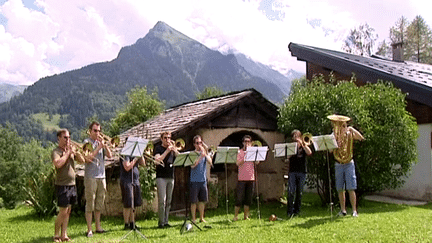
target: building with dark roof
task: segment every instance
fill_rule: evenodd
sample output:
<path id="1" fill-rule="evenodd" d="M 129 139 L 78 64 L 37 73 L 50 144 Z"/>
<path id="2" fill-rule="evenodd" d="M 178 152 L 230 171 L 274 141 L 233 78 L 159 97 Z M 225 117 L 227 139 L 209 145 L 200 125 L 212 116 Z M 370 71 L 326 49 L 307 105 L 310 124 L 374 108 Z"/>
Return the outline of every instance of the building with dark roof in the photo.
<path id="1" fill-rule="evenodd" d="M 253 88 L 216 97 L 187 103 L 167 109 L 163 113 L 120 134 L 121 143 L 123 144 L 126 138 L 130 136 L 140 137 L 150 140 L 154 145 L 161 144 L 160 135 L 162 131 L 171 131 L 173 140 L 182 138 L 186 145 L 184 151 L 189 151 L 194 149 L 192 140 L 194 136 L 198 134 L 202 136 L 203 140 L 209 147 L 228 146 L 241 146 L 243 136 L 247 134 L 251 136 L 253 140 L 259 140 L 263 146 L 269 147 L 266 160 L 257 166 L 258 170 L 259 193 L 263 200 L 277 200 L 284 194 L 284 183 L 285 165 L 280 158 L 274 158 L 272 149 L 275 143 L 280 143 L 284 141 L 284 135 L 277 131 L 277 125 L 278 107 L 266 99 Z M 230 192 L 235 188 L 237 181 L 237 166 L 233 164 L 227 164 L 227 172 L 226 174 L 224 164 L 217 164 L 212 168 L 208 168 L 209 174 L 223 189 L 220 196 L 225 196 L 225 182 Z M 185 178 L 184 168 L 176 167 L 175 174 L 175 185 L 172 206 L 172 210 L 184 209 L 186 204 L 184 199 L 188 178 Z M 107 192 L 116 196 L 107 196 L 108 201 L 118 201 L 118 207 L 121 213 L 121 195 L 117 192 Z M 119 161 L 118 156 L 112 160 L 107 162 L 107 167 L 112 168 L 118 167 Z M 106 181 L 116 184 L 110 188 L 119 188 L 118 181 L 114 177 Z M 117 153 L 122 150 L 122 145 L 117 148 Z"/>
<path id="2" fill-rule="evenodd" d="M 419 136 L 417 141 L 418 153 L 418 163 L 413 167 L 411 176 L 407 179 L 403 188 L 396 190 L 389 190 L 381 193 L 394 196 L 424 200 L 432 200 L 432 160 L 431 156 L 432 120 L 432 65 L 423 64 L 400 60 L 395 58 L 403 56 L 398 53 L 403 48 L 398 48 L 398 44 L 393 46 L 394 49 L 393 60 L 389 60 L 378 56 L 367 57 L 294 43 L 289 43 L 288 48 L 291 53 L 297 60 L 306 62 L 306 78 L 310 80 L 315 75 L 322 74 L 327 78 L 331 72 L 339 80 L 350 80 L 353 74 L 355 74 L 357 84 L 362 85 L 368 82 L 375 83 L 379 80 L 390 81 L 403 92 L 406 93 L 407 109 L 417 120 Z"/>

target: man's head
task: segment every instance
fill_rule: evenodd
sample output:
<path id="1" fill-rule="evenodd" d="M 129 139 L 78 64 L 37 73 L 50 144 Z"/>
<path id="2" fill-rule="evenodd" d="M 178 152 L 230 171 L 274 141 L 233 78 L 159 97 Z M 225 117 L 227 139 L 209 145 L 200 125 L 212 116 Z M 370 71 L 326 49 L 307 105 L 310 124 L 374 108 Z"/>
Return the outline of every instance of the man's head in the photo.
<path id="1" fill-rule="evenodd" d="M 93 140 L 97 140 L 97 139 L 99 136 L 101 131 L 101 127 L 99 123 L 95 121 L 93 122 L 89 125 L 89 130 L 90 138 Z"/>
<path id="2" fill-rule="evenodd" d="M 171 132 L 165 131 L 167 132 L 162 132 L 160 136 L 161 138 L 163 148 L 164 147 L 168 147 L 169 145 L 169 143 L 171 139 Z"/>
<path id="3" fill-rule="evenodd" d="M 58 143 L 59 147 L 63 148 L 69 146 L 70 142 L 70 135 L 68 130 L 66 129 L 60 129 L 59 131 L 58 129 L 57 135 Z"/>
<path id="4" fill-rule="evenodd" d="M 200 146 L 202 146 L 203 140 L 202 142 L 202 137 L 200 135 L 196 135 L 195 137 L 194 135 L 193 142 L 196 150 L 199 150 Z"/>

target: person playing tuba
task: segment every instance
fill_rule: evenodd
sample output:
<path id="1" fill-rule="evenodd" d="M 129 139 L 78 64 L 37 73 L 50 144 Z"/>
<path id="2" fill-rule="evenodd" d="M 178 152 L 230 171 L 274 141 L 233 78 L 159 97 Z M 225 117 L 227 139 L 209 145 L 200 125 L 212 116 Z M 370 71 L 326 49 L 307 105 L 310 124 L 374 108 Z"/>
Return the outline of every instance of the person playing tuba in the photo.
<path id="1" fill-rule="evenodd" d="M 333 133 L 338 144 L 338 148 L 332 151 L 336 160 L 335 167 L 336 188 L 338 191 L 339 200 L 341 209 L 337 216 L 346 216 L 347 212 L 345 202 L 345 189 L 348 191 L 351 204 L 353 208 L 352 217 L 358 217 L 355 190 L 357 189 L 357 185 L 354 161 L 353 158 L 353 140 L 365 140 L 361 133 L 351 126 L 347 127 L 347 122 L 351 120 L 351 118 L 340 115 L 329 115 L 327 118 L 331 120 L 333 127 Z"/>

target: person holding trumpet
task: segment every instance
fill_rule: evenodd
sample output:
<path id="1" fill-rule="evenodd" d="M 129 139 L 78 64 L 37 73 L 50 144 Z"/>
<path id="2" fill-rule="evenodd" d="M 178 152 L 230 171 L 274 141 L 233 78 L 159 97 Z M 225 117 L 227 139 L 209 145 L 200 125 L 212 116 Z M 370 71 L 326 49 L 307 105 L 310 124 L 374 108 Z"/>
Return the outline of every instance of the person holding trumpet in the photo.
<path id="1" fill-rule="evenodd" d="M 92 143 L 93 151 L 86 157 L 84 181 L 86 205 L 85 212 L 85 216 L 87 224 L 87 237 L 93 237 L 92 225 L 93 211 L 94 213 L 95 223 L 96 229 L 96 233 L 103 233 L 106 231 L 102 228 L 100 219 L 101 213 L 104 203 L 106 191 L 105 170 L 105 157 L 112 158 L 112 152 L 109 145 L 103 141 L 101 134 L 101 125 L 95 121 L 89 125 L 89 138 L 85 139 L 83 143 Z"/>
<path id="2" fill-rule="evenodd" d="M 312 152 L 308 145 L 304 140 L 300 131 L 296 129 L 291 132 L 293 142 L 295 142 L 297 147 L 297 153 L 288 157 L 289 161 L 288 183 L 287 194 L 287 214 L 288 218 L 298 215 L 300 213 L 302 194 L 303 189 L 306 176 L 306 156 L 311 156 Z"/>
<path id="3" fill-rule="evenodd" d="M 200 135 L 196 135 L 193 139 L 194 146 L 195 148 L 195 152 L 199 153 L 199 156 L 194 162 L 191 166 L 190 177 L 190 194 L 191 210 L 192 222 L 195 223 L 196 221 L 196 210 L 198 204 L 198 209 L 200 216 L 200 222 L 206 222 L 204 218 L 204 212 L 205 204 L 208 200 L 207 175 L 207 164 L 212 165 L 212 160 L 207 152 L 207 148 L 208 148 L 202 140 L 202 138 Z"/>
<path id="4" fill-rule="evenodd" d="M 154 148 L 154 155 L 156 167 L 156 180 L 158 199 L 158 218 L 159 216 L 158 227 L 160 228 L 171 227 L 168 222 L 170 209 L 171 207 L 172 196 L 174 185 L 174 164 L 175 158 L 179 153 L 175 146 L 175 142 L 171 138 L 171 132 L 166 131 L 161 133 L 160 137 L 162 143 Z"/>
<path id="5" fill-rule="evenodd" d="M 124 227 L 125 230 L 129 229 L 134 230 L 137 226 L 135 222 L 135 215 L 134 208 L 142 205 L 143 201 L 142 201 L 140 181 L 139 180 L 139 165 L 144 166 L 146 165 L 144 157 L 137 157 L 125 156 L 121 164 L 120 169 L 120 185 L 122 197 L 123 207 L 123 214 L 125 226 Z"/>
<path id="6" fill-rule="evenodd" d="M 58 147 L 52 151 L 52 162 L 55 167 L 56 175 L 55 184 L 59 209 L 59 213 L 55 221 L 55 228 L 53 240 L 55 242 L 64 242 L 72 240 L 67 236 L 67 229 L 72 205 L 77 202 L 77 192 L 75 178 L 75 160 L 80 163 L 84 163 L 84 156 L 76 151 L 77 149 L 71 143 L 69 131 L 66 129 L 60 129 L 57 133 Z"/>

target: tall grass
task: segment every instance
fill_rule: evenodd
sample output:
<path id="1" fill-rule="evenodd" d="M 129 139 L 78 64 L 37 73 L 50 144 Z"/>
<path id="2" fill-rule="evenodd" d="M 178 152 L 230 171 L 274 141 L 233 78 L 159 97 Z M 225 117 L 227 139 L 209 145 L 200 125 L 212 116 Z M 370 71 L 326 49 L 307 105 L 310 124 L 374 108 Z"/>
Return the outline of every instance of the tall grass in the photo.
<path id="1" fill-rule="evenodd" d="M 359 218 L 348 216 L 343 218 L 331 217 L 329 208 L 323 208 L 317 194 L 305 194 L 301 216 L 286 220 L 286 207 L 279 203 L 269 203 L 260 205 L 262 220 L 258 220 L 256 207 L 252 207 L 252 220 L 248 221 L 242 220 L 235 222 L 229 222 L 233 217 L 232 210 L 226 216 L 225 204 L 216 210 L 206 210 L 207 224 L 200 223 L 201 231 L 194 227 L 193 231 L 180 234 L 180 229 L 185 217 L 172 217 L 170 222 L 174 227 L 166 229 L 157 229 L 157 219 L 145 220 L 138 220 L 138 225 L 141 226 L 140 232 L 148 238 L 147 242 L 256 242 L 398 242 L 432 242 L 432 203 L 424 206 L 409 206 L 388 204 L 366 201 L 359 205 Z M 55 217 L 47 219 L 40 219 L 32 213 L 31 209 L 22 206 L 14 210 L 0 209 L 0 242 L 51 242 L 52 240 Z M 104 229 L 110 232 L 101 235 L 97 234 L 92 238 L 84 237 L 86 226 L 84 216 L 73 213 L 68 228 L 69 236 L 76 242 L 118 242 L 129 231 L 124 231 L 122 217 L 103 217 L 102 221 Z M 144 241 L 137 233 L 133 232 L 122 242 L 139 242 Z M 285 220 L 269 222 L 268 218 L 272 213 Z M 335 208 L 334 214 L 338 213 Z"/>

